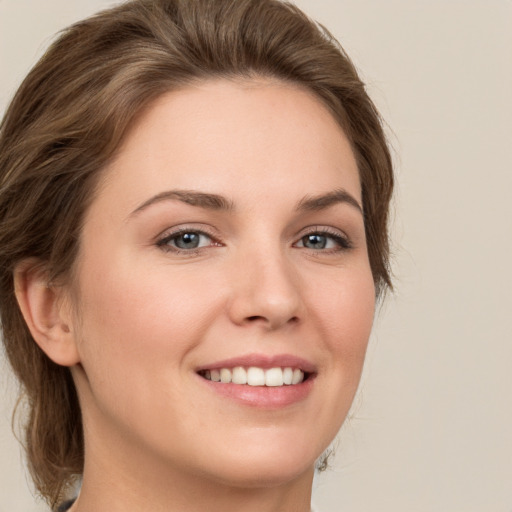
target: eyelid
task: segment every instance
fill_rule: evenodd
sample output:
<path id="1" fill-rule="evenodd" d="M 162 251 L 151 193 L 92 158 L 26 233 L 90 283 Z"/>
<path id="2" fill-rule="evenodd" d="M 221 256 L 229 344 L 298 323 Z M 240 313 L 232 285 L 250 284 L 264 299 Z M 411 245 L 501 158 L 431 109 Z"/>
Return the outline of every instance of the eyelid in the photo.
<path id="1" fill-rule="evenodd" d="M 304 229 L 295 244 L 299 243 L 304 237 L 313 234 L 317 234 L 333 238 L 340 246 L 336 249 L 324 249 L 322 250 L 316 249 L 315 252 L 322 252 L 324 253 L 335 252 L 352 249 L 353 247 L 353 243 L 349 236 L 343 231 L 337 228 L 327 226 L 315 225 Z"/>
<path id="2" fill-rule="evenodd" d="M 219 238 L 211 229 L 206 226 L 182 225 L 175 227 L 166 229 L 156 237 L 155 244 L 161 249 L 178 254 L 184 254 L 193 255 L 210 246 L 218 246 L 222 244 Z M 195 249 L 182 249 L 168 245 L 169 241 L 183 233 L 196 233 L 208 237 L 212 243 L 206 247 L 199 247 Z"/>
<path id="3" fill-rule="evenodd" d="M 178 254 L 194 255 L 210 247 L 221 246 L 223 244 L 220 238 L 211 227 L 204 225 L 199 226 L 191 224 L 192 225 L 181 225 L 171 228 L 166 229 L 155 238 L 155 245 L 164 250 Z M 305 236 L 316 234 L 328 237 L 334 240 L 337 245 L 335 248 L 319 249 L 312 249 L 305 247 L 299 247 L 318 253 L 326 254 L 340 252 L 352 249 L 353 244 L 349 236 L 343 230 L 329 226 L 315 225 L 303 229 L 293 244 L 296 248 Z M 208 237 L 211 242 L 209 245 L 192 249 L 181 249 L 168 244 L 169 241 L 183 233 L 196 233 Z"/>

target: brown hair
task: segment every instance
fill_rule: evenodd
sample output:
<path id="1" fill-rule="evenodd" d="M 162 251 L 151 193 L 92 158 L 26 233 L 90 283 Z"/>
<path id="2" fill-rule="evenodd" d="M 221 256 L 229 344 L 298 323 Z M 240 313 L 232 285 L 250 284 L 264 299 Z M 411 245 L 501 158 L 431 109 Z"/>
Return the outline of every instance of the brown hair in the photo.
<path id="1" fill-rule="evenodd" d="M 33 257 L 44 264 L 49 282 L 69 277 L 77 253 L 83 216 L 93 197 L 98 176 L 120 144 L 134 117 L 151 101 L 163 93 L 209 77 L 238 77 L 267 76 L 299 84 L 315 93 L 329 107 L 350 140 L 359 166 L 369 258 L 378 296 L 390 283 L 388 268 L 388 213 L 393 184 L 392 164 L 378 114 L 347 55 L 327 31 L 307 18 L 298 8 L 278 0 L 134 0 L 98 14 L 65 30 L 27 76 L 14 98 L 0 126 L 0 313 L 6 354 L 21 383 L 28 406 L 28 418 L 25 427 L 25 443 L 30 471 L 39 492 L 53 505 L 65 494 L 67 485 L 83 470 L 83 437 L 80 408 L 69 369 L 53 363 L 34 342 L 22 316 L 14 294 L 13 270 L 22 260 Z"/>

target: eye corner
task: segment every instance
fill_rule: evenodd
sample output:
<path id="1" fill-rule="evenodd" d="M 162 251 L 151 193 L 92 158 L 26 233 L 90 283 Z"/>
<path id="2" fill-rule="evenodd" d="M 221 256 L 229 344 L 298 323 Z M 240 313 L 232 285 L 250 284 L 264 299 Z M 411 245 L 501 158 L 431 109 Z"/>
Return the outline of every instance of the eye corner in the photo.
<path id="1" fill-rule="evenodd" d="M 172 229 L 168 229 L 156 238 L 155 245 L 160 249 L 166 252 L 178 255 L 184 255 L 193 256 L 211 247 L 220 247 L 222 244 L 217 237 L 216 237 L 206 229 L 188 226 L 183 226 Z"/>
<path id="2" fill-rule="evenodd" d="M 349 236 L 340 230 L 327 227 L 315 226 L 300 235 L 298 240 L 294 243 L 294 247 L 303 248 L 318 253 L 327 254 L 343 252 L 352 249 L 354 246 Z"/>

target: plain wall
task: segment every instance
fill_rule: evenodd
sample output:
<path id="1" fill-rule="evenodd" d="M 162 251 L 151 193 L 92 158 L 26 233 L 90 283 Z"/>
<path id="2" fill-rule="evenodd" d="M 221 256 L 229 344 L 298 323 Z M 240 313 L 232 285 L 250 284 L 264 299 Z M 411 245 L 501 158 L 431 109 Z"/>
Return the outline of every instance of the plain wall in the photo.
<path id="1" fill-rule="evenodd" d="M 350 420 L 343 427 L 333 468 L 316 480 L 314 501 L 321 512 L 385 512 L 512 512 L 512 501 L 512 274 L 510 270 L 512 255 L 512 1 L 506 0 L 297 0 L 297 4 L 332 31 L 356 63 L 389 126 L 389 137 L 394 147 L 398 181 L 394 212 L 394 267 L 396 290 L 379 313 L 368 355 L 363 382 Z M 15 88 L 59 28 L 114 2 L 105 0 L 0 0 L 0 112 L 4 109 Z M 19 449 L 10 430 L 10 416 L 17 388 L 4 362 L 0 361 L 2 394 L 0 409 L 0 512 L 41 512 L 47 509 L 31 496 Z"/>

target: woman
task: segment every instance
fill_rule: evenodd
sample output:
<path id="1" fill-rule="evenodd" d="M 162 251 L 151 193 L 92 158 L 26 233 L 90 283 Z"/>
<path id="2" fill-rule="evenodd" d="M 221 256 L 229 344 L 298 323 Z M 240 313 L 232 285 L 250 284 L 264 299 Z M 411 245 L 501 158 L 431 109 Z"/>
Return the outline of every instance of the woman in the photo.
<path id="1" fill-rule="evenodd" d="M 377 113 L 347 56 L 330 36 L 291 5 L 274 0 L 134 0 L 77 24 L 62 34 L 23 82 L 4 118 L 0 138 L 0 289 L 3 336 L 8 357 L 27 394 L 29 413 L 24 436 L 28 462 L 36 487 L 53 508 L 70 496 L 77 479 L 82 480 L 79 498 L 63 507 L 75 512 L 98 511 L 180 510 L 309 511 L 315 464 L 345 419 L 359 381 L 376 301 L 389 284 L 387 222 L 393 180 L 390 158 Z"/>

